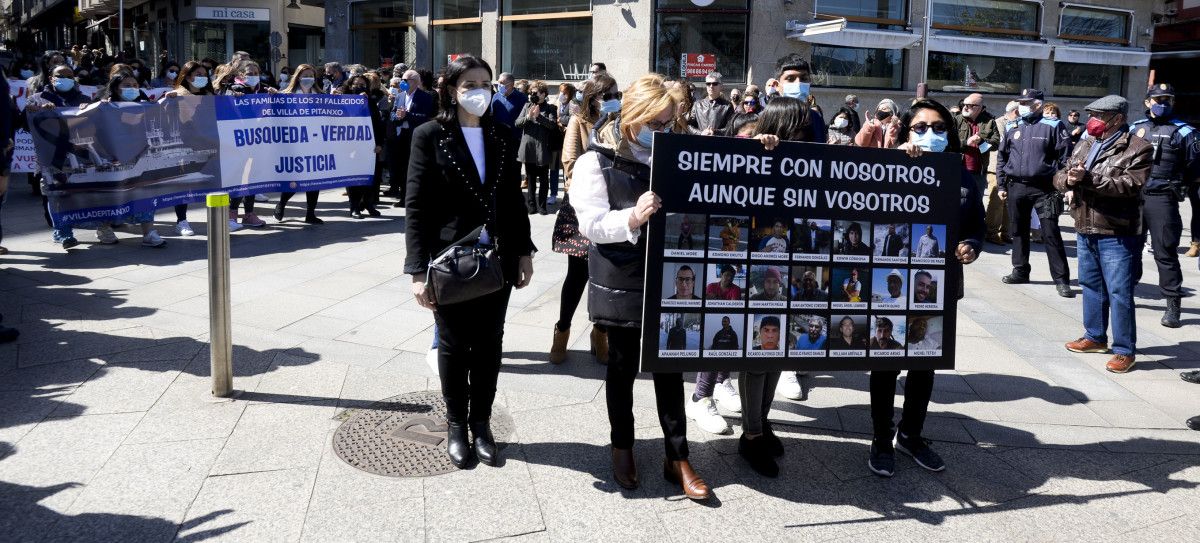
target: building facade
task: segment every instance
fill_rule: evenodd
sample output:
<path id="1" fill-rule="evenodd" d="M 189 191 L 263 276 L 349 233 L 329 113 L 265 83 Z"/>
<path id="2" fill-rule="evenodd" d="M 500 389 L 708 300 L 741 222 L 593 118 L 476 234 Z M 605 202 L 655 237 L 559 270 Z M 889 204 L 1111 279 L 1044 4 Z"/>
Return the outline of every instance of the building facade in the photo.
<path id="1" fill-rule="evenodd" d="M 967 92 L 983 92 L 994 110 L 1025 87 L 1037 87 L 1065 107 L 1076 107 L 1104 94 L 1140 95 L 1148 80 L 1153 9 L 1163 9 L 1150 0 L 1079 0 L 1075 2 L 1049 2 L 1037 0 L 329 0 L 324 1 L 327 57 L 377 66 L 399 62 L 439 68 L 456 54 L 480 54 L 498 70 L 554 82 L 583 79 L 591 61 L 603 61 L 622 85 L 649 71 L 678 75 L 690 60 L 693 70 L 712 65 L 734 84 L 762 83 L 772 76 L 777 58 L 794 51 L 811 59 L 814 69 L 814 93 L 825 107 L 834 106 L 847 93 L 859 94 L 865 104 L 880 98 L 914 96 L 919 83 L 927 82 L 929 95 L 953 101 Z"/>

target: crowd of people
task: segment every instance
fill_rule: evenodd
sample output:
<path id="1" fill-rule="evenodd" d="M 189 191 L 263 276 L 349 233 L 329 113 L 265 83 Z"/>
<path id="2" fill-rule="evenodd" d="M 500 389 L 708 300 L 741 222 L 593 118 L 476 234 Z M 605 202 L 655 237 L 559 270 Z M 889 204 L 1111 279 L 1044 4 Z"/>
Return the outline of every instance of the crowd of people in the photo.
<path id="1" fill-rule="evenodd" d="M 1107 369 L 1120 374 L 1134 368 L 1136 348 L 1133 290 L 1141 275 L 1140 256 L 1148 232 L 1167 306 L 1162 325 L 1180 327 L 1181 273 L 1177 249 L 1183 229 L 1178 205 L 1189 198 L 1196 208 L 1200 153 L 1196 132 L 1173 117 L 1174 92 L 1168 84 L 1152 87 L 1145 97 L 1147 119 L 1130 125 L 1130 104 L 1120 96 L 1105 96 L 1086 107 L 1087 122 L 1073 109 L 1066 116 L 1037 89 L 1024 89 L 998 117 L 987 111 L 981 94 L 969 94 L 949 107 L 931 98 L 883 99 L 863 114 L 854 94 L 827 115 L 811 95 L 811 67 L 798 53 L 781 57 L 770 80 L 727 92 L 721 73 L 708 74 L 702 91 L 685 79 L 648 74 L 622 86 L 599 61 L 590 67 L 590 79 L 556 87 L 493 71 L 486 61 L 466 54 L 438 73 L 403 65 L 373 70 L 360 65 L 285 66 L 271 74 L 242 52 L 222 64 L 210 59 L 160 63 L 155 80 L 144 64 L 77 47 L 17 65 L 31 92 L 25 112 L 9 111 L 5 134 L 25 121 L 25 113 L 47 108 L 84 106 L 94 99 L 78 91 L 84 80 L 103 86 L 94 100 L 144 101 L 153 86 L 172 88 L 167 96 L 274 93 L 364 94 L 373 116 L 376 146 L 375 185 L 346 190 L 350 217 L 378 216 L 382 196 L 405 209 L 406 262 L 415 300 L 435 313 L 435 359 L 447 408 L 449 457 L 456 465 L 497 464 L 500 456 L 489 427 L 501 360 L 505 313 L 512 288 L 527 287 L 534 272 L 529 215 L 556 213 L 551 249 L 566 255 L 568 264 L 548 357 L 553 364 L 565 361 L 573 315 L 587 289 L 592 352 L 605 369 L 614 480 L 627 489 L 640 485 L 634 457 L 633 384 L 639 371 L 646 224 L 662 202 L 649 188 L 649 165 L 655 132 L 750 138 L 771 150 L 784 141 L 894 149 L 916 158 L 928 153 L 953 153 L 962 159 L 958 245 L 940 248 L 959 266 L 975 262 L 985 241 L 1012 245 L 1012 272 L 1002 280 L 1010 284 L 1030 282 L 1029 248 L 1035 228 L 1045 246 L 1057 293 L 1074 297 L 1058 220 L 1067 209 L 1074 217 L 1085 332 L 1065 347 L 1074 352 L 1112 353 Z M 688 462 L 687 420 L 714 434 L 731 431 L 716 405 L 742 416 L 738 451 L 758 474 L 777 477 L 783 447 L 768 418 L 775 393 L 794 400 L 803 396 L 798 372 L 746 372 L 734 387 L 730 372 L 699 372 L 688 395 L 682 373 L 654 373 L 653 381 L 665 450 L 663 474 L 693 500 L 708 499 L 711 490 Z M 871 472 L 891 477 L 897 450 L 933 472 L 946 466 L 921 433 L 935 378 L 934 371 L 908 371 L 902 417 L 897 425 L 893 408 L 898 371 L 871 371 L 870 394 L 874 434 L 868 462 Z M 450 248 L 463 245 L 495 247 L 504 285 L 459 303 L 439 303 L 430 286 L 429 263 Z M 230 206 L 230 230 L 266 225 L 255 213 L 256 197 L 244 197 Z M 150 214 L 129 219 L 141 225 L 145 247 L 163 246 Z M 54 239 L 68 249 L 78 244 L 70 227 L 52 225 Z M 317 192 L 306 193 L 305 222 L 319 225 Z M 177 206 L 176 234 L 192 235 L 185 206 Z M 1200 252 L 1200 217 L 1193 211 L 1191 257 Z M 100 243 L 116 243 L 111 224 L 95 224 Z M 274 219 L 284 220 L 291 193 L 283 193 L 274 208 Z M 1200 383 L 1200 371 L 1183 377 Z"/>

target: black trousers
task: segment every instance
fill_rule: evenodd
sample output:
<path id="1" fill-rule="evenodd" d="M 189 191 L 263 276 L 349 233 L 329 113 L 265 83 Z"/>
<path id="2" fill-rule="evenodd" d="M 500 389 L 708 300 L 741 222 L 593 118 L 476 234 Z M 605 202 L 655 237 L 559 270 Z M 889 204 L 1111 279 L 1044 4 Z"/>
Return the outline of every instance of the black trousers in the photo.
<path id="1" fill-rule="evenodd" d="M 1157 193 L 1151 194 L 1143 193 L 1143 235 L 1149 234 L 1159 277 L 1159 287 L 1164 297 L 1177 298 L 1182 296 L 1182 273 L 1177 250 L 1182 236 L 1182 220 L 1179 209 L 1179 203 L 1173 195 Z"/>
<path id="2" fill-rule="evenodd" d="M 564 331 L 570 328 L 573 316 L 579 304 L 589 279 L 588 262 L 586 258 L 568 256 L 568 268 L 561 291 L 560 302 L 560 317 L 556 325 L 558 329 Z"/>
<path id="3" fill-rule="evenodd" d="M 503 329 L 511 287 L 506 287 L 497 292 L 466 302 L 437 307 L 434 313 L 438 337 L 438 364 L 443 397 L 447 406 L 447 420 L 452 423 L 481 422 L 490 420 L 502 358 Z"/>
<path id="4" fill-rule="evenodd" d="M 364 186 L 353 186 L 347 187 L 347 192 L 349 200 L 350 212 L 360 212 L 366 210 L 374 209 L 379 199 L 379 191 L 382 181 L 381 177 L 382 173 L 382 163 L 377 160 L 375 166 L 373 184 Z"/>
<path id="5" fill-rule="evenodd" d="M 186 215 L 188 206 L 187 204 L 182 204 L 174 206 L 175 215 L 176 213 L 177 222 L 183 221 L 187 219 Z"/>
<path id="6" fill-rule="evenodd" d="M 308 216 L 314 216 L 319 197 L 319 191 L 306 191 L 306 212 Z M 278 206 L 282 210 L 290 200 L 296 193 L 292 192 L 282 192 Z"/>
<path id="7" fill-rule="evenodd" d="M 1191 183 L 1188 188 L 1187 194 L 1191 209 L 1190 229 L 1192 242 L 1200 242 L 1200 183 Z"/>
<path id="8" fill-rule="evenodd" d="M 613 448 L 632 449 L 634 441 L 633 389 L 639 370 L 641 328 L 607 327 L 610 355 L 606 376 L 606 399 L 611 431 L 611 440 Z M 666 457 L 670 460 L 684 460 L 688 458 L 688 446 L 686 438 L 686 417 L 684 409 L 684 389 L 682 373 L 654 373 L 653 378 L 658 414 L 664 437 Z"/>
<path id="9" fill-rule="evenodd" d="M 1010 229 L 1013 239 L 1013 248 L 1011 260 L 1014 271 L 1027 277 L 1032 269 L 1029 263 L 1030 245 L 1030 225 L 1035 203 L 1053 194 L 1052 190 L 1043 189 L 1018 182 L 1010 182 L 1008 189 L 1008 206 L 1010 221 Z M 1043 243 L 1045 247 L 1052 279 L 1057 283 L 1070 283 L 1070 274 L 1066 254 L 1058 221 L 1058 216 L 1040 219 Z"/>
<path id="10" fill-rule="evenodd" d="M 905 383 L 905 396 L 899 429 L 905 436 L 916 439 L 920 437 L 926 417 L 934 383 L 934 370 L 909 370 Z M 870 389 L 871 411 L 875 441 L 881 443 L 892 439 L 895 427 L 893 424 L 895 388 L 900 371 L 872 371 L 870 375 Z"/>
<path id="11" fill-rule="evenodd" d="M 545 209 L 548 196 L 549 186 L 549 171 L 548 167 L 529 163 L 525 163 L 525 169 L 528 183 L 527 192 L 527 205 L 531 211 Z"/>
<path id="12" fill-rule="evenodd" d="M 413 130 L 404 130 L 399 136 L 393 136 L 388 139 L 387 158 L 390 187 L 388 193 L 398 193 L 400 200 L 404 201 L 406 193 L 407 173 L 410 160 Z"/>

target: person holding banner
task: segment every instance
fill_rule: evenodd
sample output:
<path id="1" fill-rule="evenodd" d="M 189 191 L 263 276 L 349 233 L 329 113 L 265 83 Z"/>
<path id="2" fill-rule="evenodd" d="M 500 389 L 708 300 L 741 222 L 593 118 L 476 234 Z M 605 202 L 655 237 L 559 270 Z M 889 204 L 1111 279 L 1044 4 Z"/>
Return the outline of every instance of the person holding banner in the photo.
<path id="1" fill-rule="evenodd" d="M 167 96 L 198 96 L 214 94 L 210 81 L 208 68 L 202 63 L 195 61 L 189 61 L 183 66 L 179 75 L 174 84 L 174 90 L 167 94 Z M 185 237 L 194 235 L 194 231 L 187 219 L 187 203 L 174 206 L 177 221 L 175 229 L 178 234 Z M 229 231 L 233 232 L 243 228 L 236 220 L 229 220 Z"/>
<path id="2" fill-rule="evenodd" d="M 491 68 L 485 61 L 465 54 L 449 64 L 445 71 L 446 83 L 439 95 L 441 109 L 434 122 L 425 123 L 415 131 L 408 173 L 406 224 L 407 255 L 403 272 L 412 275 L 412 293 L 420 306 L 433 310 L 438 338 L 438 370 L 447 411 L 449 457 L 456 466 L 464 467 L 476 457 L 485 464 L 496 465 L 500 455 L 489 427 L 502 356 L 502 339 L 507 306 L 512 287 L 527 287 L 533 274 L 532 254 L 535 250 L 520 188 L 520 169 L 516 159 L 517 143 L 511 132 L 489 115 Z M 505 284 L 500 290 L 460 303 L 439 304 L 426 287 L 427 271 L 430 261 L 452 245 L 485 244 L 495 247 L 501 262 Z M 474 441 L 468 440 L 468 426 Z"/>
<path id="3" fill-rule="evenodd" d="M 317 94 L 322 93 L 321 88 L 316 85 L 316 70 L 314 66 L 307 64 L 301 64 L 296 71 L 296 77 L 291 79 L 285 89 L 280 92 L 291 94 Z M 324 221 L 316 216 L 316 209 L 319 198 L 320 191 L 306 191 L 306 213 L 304 222 L 311 224 L 323 225 Z M 276 221 L 283 221 L 287 202 L 294 196 L 296 192 L 283 192 L 280 196 L 280 200 L 275 207 L 273 215 Z"/>
<path id="4" fill-rule="evenodd" d="M 874 437 L 867 466 L 875 474 L 890 478 L 895 472 L 894 450 L 910 455 L 922 468 L 937 472 L 945 469 L 945 462 L 930 446 L 931 442 L 921 437 L 922 430 L 932 393 L 935 374 L 933 370 L 909 370 L 906 378 L 904 407 L 900 423 L 894 427 L 894 397 L 899 371 L 872 371 L 870 379 L 871 410 L 874 429 Z M 898 147 L 912 157 L 918 157 L 928 152 L 962 153 L 962 144 L 951 113 L 939 102 L 918 98 L 900 120 L 898 140 L 905 142 Z M 985 231 L 982 202 L 975 179 L 964 166 L 960 180 L 959 241 L 955 253 L 958 266 L 974 262 L 977 258 Z M 925 321 L 921 320 L 920 330 L 911 330 L 909 342 L 924 334 Z"/>
<path id="5" fill-rule="evenodd" d="M 132 71 L 127 69 L 119 72 L 111 78 L 105 88 L 108 97 L 103 101 L 119 103 L 136 103 L 148 101 L 139 87 L 139 83 Z M 136 213 L 131 215 L 130 219 L 139 224 L 143 235 L 141 244 L 145 247 L 160 248 L 165 247 L 166 243 L 154 228 L 154 210 L 143 213 Z M 106 233 L 101 238 L 102 243 L 116 243 L 116 237 L 110 225 L 104 225 L 100 228 Z"/>
<path id="6" fill-rule="evenodd" d="M 378 108 L 379 97 L 373 97 L 370 93 L 370 80 L 364 75 L 354 75 L 347 78 L 341 87 L 337 89 L 339 94 L 364 96 L 371 115 L 374 139 L 376 143 L 374 160 L 375 168 L 373 184 L 368 186 L 350 186 L 347 190 L 351 215 L 355 219 L 362 219 L 364 210 L 370 217 L 378 217 L 382 214 L 374 207 L 379 198 L 379 190 L 382 180 L 382 164 L 376 159 L 383 151 L 384 134 L 386 129 L 384 119 Z"/>
<path id="7" fill-rule="evenodd" d="M 682 132 L 686 130 L 679 107 L 685 98 L 679 88 L 667 89 L 663 77 L 653 73 L 639 78 L 625 92 L 620 114 L 597 122 L 590 150 L 575 163 L 572 200 L 578 215 L 581 233 L 593 243 L 589 256 L 589 311 L 592 322 L 607 329 L 611 355 L 606 374 L 606 396 L 611 433 L 613 474 L 617 484 L 630 490 L 640 486 L 633 453 L 634 438 L 633 387 L 639 371 L 646 248 L 645 225 L 662 204 L 649 187 L 651 146 L 655 132 Z M 682 372 L 655 373 L 653 377 L 659 421 L 663 432 L 666 457 L 663 468 L 664 478 L 680 486 L 686 496 L 694 500 L 706 500 L 712 495 L 708 486 L 695 472 L 688 460 L 684 387 Z"/>
<path id="8" fill-rule="evenodd" d="M 171 61 L 165 61 L 162 66 L 158 77 L 150 81 L 150 88 L 159 88 L 174 87 L 180 71 L 180 66 L 177 62 Z"/>
<path id="9" fill-rule="evenodd" d="M 79 107 L 88 103 L 90 99 L 80 91 L 71 67 L 61 63 L 50 71 L 49 84 L 46 89 L 32 96 L 28 101 L 23 116 L 31 131 L 39 131 L 45 135 L 45 139 L 56 142 L 70 138 L 61 119 L 54 121 L 53 128 L 42 126 L 32 121 L 29 116 L 38 111 L 59 107 L 64 108 Z M 53 225 L 53 239 L 67 249 L 77 246 L 79 242 L 75 239 L 72 226 Z M 60 167 L 66 160 L 66 150 L 71 145 L 56 145 L 56 150 L 51 164 Z M 43 205 L 46 210 L 47 222 L 50 222 L 49 215 L 48 200 L 43 194 Z"/>
<path id="10" fill-rule="evenodd" d="M 267 86 L 262 83 L 261 70 L 257 62 L 245 58 L 235 59 L 228 65 L 230 74 L 226 77 L 216 76 L 218 88 L 217 94 L 240 96 L 251 94 L 275 94 L 278 90 Z M 238 207 L 243 207 L 245 212 L 242 216 L 242 226 L 257 228 L 263 227 L 267 224 L 254 213 L 255 197 L 250 195 L 231 199 L 230 208 L 230 221 L 236 221 Z M 218 75 L 222 70 L 218 69 Z"/>

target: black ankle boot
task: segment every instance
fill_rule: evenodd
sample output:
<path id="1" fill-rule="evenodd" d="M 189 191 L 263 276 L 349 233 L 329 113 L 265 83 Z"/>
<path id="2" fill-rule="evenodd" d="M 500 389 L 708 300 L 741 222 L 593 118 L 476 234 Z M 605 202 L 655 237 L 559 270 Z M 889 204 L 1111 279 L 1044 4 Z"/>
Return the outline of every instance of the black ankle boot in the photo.
<path id="1" fill-rule="evenodd" d="M 448 455 L 454 465 L 461 469 L 466 467 L 474 456 L 468 434 L 468 430 L 466 424 L 458 423 L 448 422 L 447 439 L 447 446 Z"/>
<path id="2" fill-rule="evenodd" d="M 498 449 L 491 431 L 490 430 L 490 421 L 469 422 L 473 440 L 474 447 L 481 462 L 490 466 L 495 466 L 499 459 Z"/>
<path id="3" fill-rule="evenodd" d="M 1166 310 L 1160 322 L 1162 326 L 1170 328 L 1177 328 L 1181 327 L 1181 299 L 1177 297 L 1168 297 L 1166 300 Z"/>

